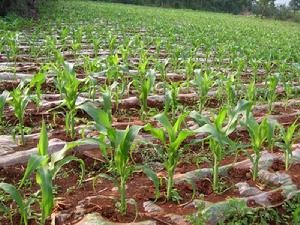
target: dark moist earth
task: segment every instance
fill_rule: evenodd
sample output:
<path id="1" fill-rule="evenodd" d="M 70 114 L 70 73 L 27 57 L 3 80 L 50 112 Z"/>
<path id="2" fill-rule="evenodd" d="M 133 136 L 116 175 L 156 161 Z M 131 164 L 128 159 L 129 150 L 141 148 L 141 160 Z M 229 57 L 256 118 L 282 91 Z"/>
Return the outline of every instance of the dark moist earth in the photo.
<path id="1" fill-rule="evenodd" d="M 86 177 L 82 185 L 78 185 L 80 172 L 78 164 L 73 162 L 68 165 L 60 172 L 55 181 L 56 193 L 56 205 L 53 211 L 56 214 L 62 211 L 67 213 L 71 216 L 63 222 L 57 224 L 72 224 L 80 220 L 80 218 L 76 218 L 73 212 L 77 206 L 81 203 L 86 214 L 94 212 L 100 213 L 103 217 L 115 222 L 130 222 L 134 221 L 136 214 L 134 206 L 129 204 L 128 207 L 128 213 L 123 217 L 116 208 L 116 201 L 120 197 L 112 182 L 105 179 L 98 179 L 94 189 L 93 186 L 92 177 L 97 174 L 106 172 L 102 163 L 82 155 L 76 155 L 85 161 L 87 173 L 91 179 Z M 164 214 L 157 213 L 151 214 L 144 211 L 143 204 L 146 201 L 155 201 L 154 194 L 155 189 L 151 181 L 142 173 L 135 173 L 129 179 L 127 183 L 127 198 L 132 198 L 137 202 L 138 210 L 138 216 L 136 221 L 140 221 L 150 219 L 154 219 L 159 224 L 165 224 L 160 221 L 167 220 L 162 216 L 169 213 L 175 213 L 179 215 L 185 215 L 196 212 L 196 208 L 184 207 L 192 200 L 193 190 L 192 185 L 185 183 L 175 186 L 182 198 L 179 204 L 166 201 L 163 196 L 155 203 L 164 210 Z M 233 186 L 235 183 L 244 181 L 249 183 L 250 186 L 260 186 L 259 182 L 255 184 L 251 179 L 250 171 L 246 170 L 230 170 L 228 178 L 222 178 L 225 188 L 232 187 L 220 195 L 213 193 L 209 179 L 200 181 L 196 183 L 196 199 L 203 195 L 206 201 L 217 202 L 233 197 L 239 197 L 238 191 Z M 17 184 L 20 180 L 25 171 L 26 165 L 18 165 L 4 169 L 0 169 L 1 182 Z M 300 187 L 300 178 L 299 174 L 300 164 L 296 164 L 291 167 L 288 173 L 293 177 L 293 181 Z M 177 173 L 183 173 L 197 168 L 196 165 L 183 163 L 176 169 Z M 22 192 L 27 194 L 32 193 L 32 190 L 38 190 L 38 186 L 34 183 L 34 176 L 31 177 L 32 187 L 27 186 Z M 283 162 L 279 161 L 272 165 L 271 170 L 276 171 L 284 171 Z M 275 203 L 282 201 L 282 194 L 276 191 L 270 200 Z M 10 224 L 8 220 L 2 217 L 0 220 L 0 224 Z M 233 158 L 224 159 L 222 164 L 226 164 L 232 162 Z M 114 196 L 116 200 L 98 197 L 101 196 Z M 20 220 L 17 214 L 13 219 L 16 225 Z M 275 187 L 265 186 L 264 191 L 270 190 Z M 160 188 L 161 196 L 167 190 Z M 33 205 L 33 210 L 38 210 L 38 205 Z M 248 205 L 252 207 L 257 207 L 249 202 Z M 30 224 L 37 224 L 31 220 Z M 239 161 L 243 159 L 243 157 L 239 157 Z M 207 167 L 204 163 L 201 167 Z M 166 174 L 162 170 L 160 174 Z M 90 198 L 89 202 L 84 199 Z M 14 208 L 17 206 L 12 202 Z"/>

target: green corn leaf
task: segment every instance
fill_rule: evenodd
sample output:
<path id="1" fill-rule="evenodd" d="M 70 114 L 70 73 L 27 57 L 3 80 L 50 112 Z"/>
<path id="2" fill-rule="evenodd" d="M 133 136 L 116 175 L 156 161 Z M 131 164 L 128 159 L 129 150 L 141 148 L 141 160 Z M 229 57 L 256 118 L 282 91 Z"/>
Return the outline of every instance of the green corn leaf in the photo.
<path id="1" fill-rule="evenodd" d="M 228 112 L 227 108 L 222 108 L 218 115 L 217 116 L 215 120 L 215 125 L 218 130 L 222 130 L 222 126 L 226 118 Z"/>
<path id="2" fill-rule="evenodd" d="M 173 128 L 167 116 L 163 113 L 156 115 L 154 118 L 158 120 L 163 126 L 167 131 L 170 140 L 174 140 L 175 138 L 175 133 L 173 132 Z"/>
<path id="3" fill-rule="evenodd" d="M 210 124 L 211 123 L 209 119 L 206 117 L 195 111 L 191 111 L 189 116 L 197 122 L 199 126 L 202 126 L 206 124 Z"/>
<path id="4" fill-rule="evenodd" d="M 38 146 L 38 151 L 39 155 L 44 156 L 48 156 L 48 136 L 47 134 L 45 122 L 43 120 L 42 125 L 41 132 L 39 141 Z"/>
<path id="5" fill-rule="evenodd" d="M 181 128 L 181 125 L 185 118 L 186 118 L 186 114 L 181 114 L 178 118 L 173 127 L 173 131 L 176 135 L 177 133 Z"/>
<path id="6" fill-rule="evenodd" d="M 292 125 L 288 127 L 285 139 L 286 142 L 291 142 L 292 139 L 296 129 L 297 129 L 298 125 L 296 124 L 296 120 Z"/>
<path id="7" fill-rule="evenodd" d="M 15 186 L 14 186 L 10 184 L 4 183 L 0 183 L 0 189 L 1 189 L 5 192 L 10 195 L 10 198 L 14 200 L 17 204 L 22 218 L 23 218 L 24 224 L 27 225 L 28 223 L 27 218 L 28 216 L 27 211 L 25 207 L 24 201 L 20 193 Z"/>
<path id="8" fill-rule="evenodd" d="M 52 183 L 52 177 L 47 167 L 41 167 L 43 168 L 39 168 L 36 175 L 36 180 L 39 185 L 40 185 L 42 197 L 41 205 L 42 211 L 42 224 L 45 224 L 45 221 L 47 218 L 51 213 L 54 205 L 54 201 Z"/>
<path id="9" fill-rule="evenodd" d="M 132 144 L 134 140 L 138 134 L 139 132 L 143 127 L 144 126 L 134 126 L 130 127 L 126 133 L 122 142 L 120 145 L 120 148 L 123 149 L 125 150 L 123 151 L 129 152 Z"/>
<path id="10" fill-rule="evenodd" d="M 166 139 L 165 134 L 163 130 L 164 129 L 158 128 L 154 128 L 150 125 L 152 124 L 147 124 L 144 128 L 145 131 L 150 131 L 151 135 L 155 137 L 156 138 L 157 138 L 164 144 L 166 143 Z"/>
<path id="11" fill-rule="evenodd" d="M 62 159 L 60 160 L 56 163 L 53 171 L 51 171 L 52 177 L 52 179 L 56 179 L 55 178 L 57 174 L 60 170 L 62 167 L 71 162 L 74 161 L 78 162 L 80 165 L 81 170 L 80 179 L 80 184 L 82 183 L 85 173 L 85 164 L 83 160 L 78 158 L 74 156 L 69 156 Z"/>
<path id="12" fill-rule="evenodd" d="M 145 165 L 138 165 L 135 167 L 139 170 L 142 170 L 145 174 L 153 183 L 155 187 L 155 195 L 156 201 L 160 196 L 160 189 L 159 191 L 160 186 L 160 182 L 155 172 L 149 167 Z"/>
<path id="13" fill-rule="evenodd" d="M 64 158 L 68 152 L 69 151 L 82 144 L 86 142 L 84 141 L 81 140 L 77 141 L 66 143 L 63 149 L 59 151 L 52 154 L 51 157 L 51 161 L 49 162 L 49 166 L 50 170 L 53 170 L 55 168 L 55 164 Z"/>
<path id="14" fill-rule="evenodd" d="M 29 160 L 24 174 L 19 186 L 19 189 L 24 185 L 25 181 L 29 178 L 32 173 L 44 164 L 47 163 L 48 157 L 49 156 L 33 155 L 32 155 Z"/>
<path id="15" fill-rule="evenodd" d="M 96 122 L 97 128 L 98 129 L 102 131 L 104 127 L 105 128 L 111 128 L 112 125 L 109 117 L 107 113 L 95 107 L 92 103 L 88 102 L 79 106 L 78 108 L 83 110 L 91 117 L 92 117 L 95 122 Z"/>
<path id="16" fill-rule="evenodd" d="M 180 131 L 177 137 L 174 142 L 170 143 L 170 148 L 177 150 L 185 139 L 189 136 L 193 134 L 193 132 L 187 130 L 184 130 Z"/>
<path id="17" fill-rule="evenodd" d="M 0 96 L 0 116 L 2 116 L 5 104 L 6 104 L 6 101 L 9 96 L 9 92 L 5 90 L 5 92 L 4 90 Z"/>

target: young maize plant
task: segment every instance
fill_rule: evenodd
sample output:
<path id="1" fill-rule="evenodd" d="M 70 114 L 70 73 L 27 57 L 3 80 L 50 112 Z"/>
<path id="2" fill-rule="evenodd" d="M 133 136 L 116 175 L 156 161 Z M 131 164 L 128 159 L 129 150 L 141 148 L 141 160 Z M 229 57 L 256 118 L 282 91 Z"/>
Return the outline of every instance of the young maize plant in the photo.
<path id="1" fill-rule="evenodd" d="M 196 65 L 196 63 L 192 61 L 194 60 L 191 58 L 187 58 L 189 59 L 186 59 L 184 63 L 185 63 L 186 77 L 187 82 L 190 82 L 192 77 L 194 74 L 194 69 Z M 189 83 L 188 84 L 189 86 Z"/>
<path id="2" fill-rule="evenodd" d="M 278 77 L 274 75 L 271 75 L 268 80 L 269 80 L 267 88 L 266 97 L 268 104 L 268 109 L 269 113 L 271 113 L 273 109 L 273 103 L 276 99 L 277 96 L 276 91 L 277 86 L 279 81 Z"/>
<path id="3" fill-rule="evenodd" d="M 84 61 L 83 66 L 84 72 L 86 76 L 84 80 L 84 90 L 82 91 L 87 91 L 90 99 L 93 99 L 94 102 L 96 95 L 96 87 L 97 81 L 95 77 L 95 72 L 99 71 L 99 68 L 101 68 L 99 65 L 98 60 L 97 58 L 93 59 L 89 58 L 91 57 L 86 56 L 85 58 L 84 56 Z"/>
<path id="4" fill-rule="evenodd" d="M 248 87 L 248 89 L 246 95 L 247 100 L 251 102 L 253 106 L 254 104 L 255 106 L 257 93 L 256 88 L 256 80 L 254 79 L 252 79 Z"/>
<path id="5" fill-rule="evenodd" d="M 41 212 L 41 219 L 39 224 L 45 225 L 47 219 L 50 215 L 54 206 L 53 186 L 52 182 L 55 178 L 56 175 L 63 166 L 72 161 L 76 161 L 80 163 L 81 171 L 81 182 L 83 178 L 85 170 L 84 163 L 82 160 L 77 158 L 73 156 L 69 156 L 65 157 L 67 152 L 72 148 L 76 146 L 81 143 L 70 143 L 65 146 L 65 148 L 60 151 L 55 153 L 51 156 L 51 161 L 48 152 L 48 140 L 45 123 L 43 123 L 41 131 L 40 139 L 38 145 L 38 155 L 32 155 L 28 162 L 25 172 L 21 181 L 18 188 L 10 184 L 4 183 L 0 183 L 0 189 L 9 195 L 11 199 L 15 201 L 18 207 L 21 218 L 19 223 L 29 224 L 28 220 L 31 214 L 31 210 L 30 206 L 39 199 L 41 199 L 39 203 Z M 32 173 L 36 173 L 36 181 L 40 188 L 36 193 L 32 193 L 32 198 L 31 196 L 25 199 L 20 192 L 20 190 L 25 183 L 29 178 Z M 6 211 L 10 213 L 8 209 L 4 206 L 7 210 Z M 12 217 L 11 219 L 11 224 L 13 224 Z M 41 196 L 37 198 L 36 196 Z"/>
<path id="6" fill-rule="evenodd" d="M 244 151 L 247 155 L 252 163 L 253 164 L 252 171 L 252 178 L 255 182 L 258 176 L 258 169 L 259 162 L 261 155 L 261 150 L 264 144 L 268 137 L 269 127 L 269 123 L 267 119 L 265 117 L 263 120 L 259 125 L 251 113 L 249 113 L 244 120 L 245 121 L 241 121 L 242 125 L 247 128 L 250 137 L 251 143 L 252 148 L 254 153 L 254 157 L 246 151 Z"/>
<path id="7" fill-rule="evenodd" d="M 210 88 L 212 87 L 213 83 L 212 79 L 208 77 L 207 71 L 203 73 L 201 70 L 196 70 L 195 73 L 195 80 L 192 81 L 192 84 L 195 85 L 198 91 L 199 97 L 200 98 L 199 103 L 199 112 L 201 113 L 205 104 L 207 100 L 207 95 Z"/>
<path id="8" fill-rule="evenodd" d="M 58 67 L 58 71 L 56 79 L 56 84 L 61 94 L 63 101 L 60 107 L 66 106 L 67 110 L 66 114 L 65 125 L 66 132 L 73 140 L 75 137 L 75 118 L 77 110 L 76 103 L 76 101 L 79 95 L 80 91 L 79 86 L 81 82 L 78 78 L 77 80 L 76 74 L 74 70 L 73 65 L 65 62 L 63 65 L 63 70 L 61 71 Z"/>
<path id="9" fill-rule="evenodd" d="M 292 125 L 287 128 L 287 130 L 282 126 L 280 126 L 280 132 L 283 143 L 277 143 L 279 147 L 280 147 L 284 150 L 285 166 L 285 168 L 286 172 L 289 168 L 291 159 L 292 159 L 292 153 L 293 137 L 295 133 L 298 126 L 296 123 L 298 121 L 295 121 Z"/>
<path id="10" fill-rule="evenodd" d="M 115 53 L 116 46 L 117 40 L 117 36 L 110 34 L 109 35 L 110 37 L 109 38 L 110 42 L 109 40 L 109 47 L 108 45 L 110 53 L 113 54 Z"/>
<path id="11" fill-rule="evenodd" d="M 107 66 L 106 75 L 107 79 L 106 83 L 107 85 L 111 85 L 114 81 L 116 81 L 120 78 L 122 78 L 122 72 L 119 63 L 119 58 L 117 54 L 113 55 L 109 55 L 106 60 L 106 68 Z"/>
<path id="12" fill-rule="evenodd" d="M 122 59 L 122 61 L 126 69 L 127 68 L 128 70 L 129 66 L 129 62 L 130 48 L 130 43 L 128 43 L 128 44 L 124 46 L 125 45 L 121 45 L 119 48 L 121 53 Z"/>
<path id="13" fill-rule="evenodd" d="M 6 45 L 6 54 L 7 58 L 12 60 L 14 63 L 14 70 L 16 67 L 17 56 L 19 52 L 18 43 L 19 35 L 15 32 L 11 32 L 7 34 Z"/>
<path id="14" fill-rule="evenodd" d="M 101 43 L 101 39 L 97 37 L 95 38 L 93 38 L 93 48 L 94 56 L 97 57 L 99 53 Z"/>
<path id="15" fill-rule="evenodd" d="M 155 71 L 153 70 L 149 70 L 144 77 L 138 77 L 134 78 L 133 83 L 133 84 L 137 91 L 138 90 L 139 95 L 139 99 L 141 106 L 141 113 L 142 119 L 144 119 L 147 111 L 147 105 L 148 97 L 152 89 L 153 89 L 156 77 Z"/>
<path id="16" fill-rule="evenodd" d="M 206 117 L 195 111 L 190 112 L 190 117 L 196 121 L 199 125 L 201 127 L 193 131 L 196 133 L 201 134 L 207 134 L 208 136 L 203 139 L 197 141 L 204 141 L 208 138 L 210 140 L 209 145 L 214 157 L 213 176 L 213 189 L 216 193 L 220 191 L 219 180 L 219 167 L 220 163 L 224 156 L 225 149 L 229 148 L 236 149 L 237 144 L 228 137 L 236 128 L 240 115 L 247 115 L 249 112 L 251 106 L 250 102 L 244 101 L 239 101 L 236 107 L 232 110 L 228 110 L 227 108 L 223 108 L 215 118 L 212 122 Z M 227 122 L 225 126 L 225 122 Z"/>
<path id="17" fill-rule="evenodd" d="M 31 199 L 25 200 L 22 196 L 18 189 L 13 185 L 6 183 L 0 183 L 0 190 L 1 190 L 7 194 L 9 195 L 10 199 L 14 200 L 16 202 L 20 215 L 20 224 L 22 225 L 23 223 L 26 225 L 28 225 L 29 209 L 31 202 L 32 202 Z M 10 220 L 11 225 L 13 225 L 13 221 L 12 216 L 10 212 L 10 209 L 3 204 L 4 211 L 8 213 L 6 214 L 9 214 Z"/>
<path id="18" fill-rule="evenodd" d="M 226 90 L 227 100 L 227 104 L 232 107 L 235 105 L 236 105 L 237 96 L 236 93 L 235 81 L 235 77 L 233 75 L 229 77 L 226 82 Z"/>
<path id="19" fill-rule="evenodd" d="M 37 106 L 39 108 L 41 104 L 41 100 L 42 96 L 41 87 L 44 82 L 45 84 L 46 78 L 46 76 L 44 72 L 40 71 L 40 72 L 34 75 L 29 84 L 29 88 L 31 89 L 35 88 L 36 97 L 34 98 L 33 99 Z M 45 67 L 41 70 L 45 70 L 46 69 Z"/>
<path id="20" fill-rule="evenodd" d="M 85 141 L 99 144 L 102 154 L 109 164 L 109 171 L 111 174 L 111 176 L 104 174 L 99 174 L 98 177 L 106 178 L 113 181 L 116 185 L 120 194 L 120 203 L 119 208 L 122 215 L 126 214 L 127 207 L 126 194 L 126 183 L 130 175 L 135 172 L 141 170 L 153 181 L 156 188 L 156 198 L 160 197 L 159 196 L 159 181 L 156 175 L 150 168 L 143 165 L 130 165 L 130 155 L 132 150 L 132 146 L 136 146 L 133 143 L 140 130 L 144 127 L 140 126 L 135 126 L 129 127 L 125 130 L 119 130 L 112 127 L 112 122 L 108 114 L 104 111 L 97 108 L 91 103 L 85 103 L 79 107 L 86 112 L 89 116 L 93 118 L 96 127 L 99 132 L 99 138 L 89 139 Z"/>
<path id="21" fill-rule="evenodd" d="M 169 111 L 171 108 L 171 116 L 172 114 L 171 121 L 175 122 L 176 118 L 176 112 L 178 112 L 178 104 L 177 97 L 179 93 L 180 87 L 179 83 L 177 82 L 172 82 L 171 84 L 167 85 L 168 87 L 165 93 L 165 104 L 164 111 L 166 115 Z"/>
<path id="22" fill-rule="evenodd" d="M 187 115 L 185 114 L 180 115 L 174 125 L 172 125 L 165 113 L 156 115 L 154 118 L 164 127 L 160 128 L 154 128 L 149 124 L 146 125 L 144 129 L 145 130 L 150 132 L 152 136 L 160 140 L 164 147 L 164 151 L 159 152 L 161 156 L 164 160 L 164 166 L 166 170 L 168 175 L 167 180 L 167 190 L 166 197 L 168 201 L 171 200 L 178 201 L 179 199 L 178 194 L 174 188 L 174 173 L 178 162 L 183 152 L 181 149 L 181 145 L 185 139 L 193 134 L 192 131 L 182 129 L 181 126 L 185 119 Z M 166 135 L 165 130 L 167 133 Z"/>
<path id="23" fill-rule="evenodd" d="M 165 82 L 167 81 L 167 67 L 169 63 L 169 59 L 164 60 L 163 62 L 161 62 L 158 60 L 155 61 L 155 64 L 156 70 L 160 73 L 161 79 L 164 83 Z"/>
<path id="24" fill-rule="evenodd" d="M 67 45 L 67 39 L 69 35 L 70 29 L 67 27 L 63 27 L 60 34 L 60 38 L 62 47 L 62 50 L 65 50 Z"/>
<path id="25" fill-rule="evenodd" d="M 267 137 L 268 149 L 269 151 L 273 152 L 274 144 L 275 146 L 276 134 L 277 128 L 279 127 L 279 123 L 275 120 L 271 119 L 267 119 L 267 134 L 266 132 Z"/>
<path id="26" fill-rule="evenodd" d="M 115 82 L 110 86 L 105 86 L 100 88 L 100 91 L 102 95 L 103 101 L 103 111 L 108 115 L 110 123 L 111 121 L 112 123 L 112 104 L 113 106 L 112 100 L 113 94 L 114 96 L 113 90 L 118 88 L 118 84 L 119 83 Z M 116 95 L 115 93 L 116 99 L 116 110 L 118 110 L 118 90 L 116 90 Z"/>
<path id="27" fill-rule="evenodd" d="M 10 94 L 8 91 L 3 91 L 1 95 L 0 96 L 0 124 L 4 123 L 3 122 L 3 116 L 4 116 L 3 114 L 5 105 L 8 98 Z"/>
<path id="28" fill-rule="evenodd" d="M 24 84 L 25 83 L 20 83 L 19 86 L 10 93 L 10 97 L 11 97 L 8 101 L 9 105 L 14 109 L 15 116 L 16 116 L 19 122 L 17 129 L 18 129 L 21 136 L 21 137 L 18 144 L 23 145 L 25 144 L 24 133 L 24 118 L 25 110 L 27 106 L 30 101 L 29 90 Z"/>

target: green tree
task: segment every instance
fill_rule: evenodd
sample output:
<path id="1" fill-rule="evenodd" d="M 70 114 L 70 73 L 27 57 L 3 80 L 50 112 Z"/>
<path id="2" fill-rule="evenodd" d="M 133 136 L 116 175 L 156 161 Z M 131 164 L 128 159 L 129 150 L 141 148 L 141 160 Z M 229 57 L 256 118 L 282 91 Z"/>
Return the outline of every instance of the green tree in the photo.
<path id="1" fill-rule="evenodd" d="M 6 13 L 13 12 L 24 17 L 37 17 L 36 6 L 38 0 L 0 0 L 0 16 L 4 16 L 8 14 Z"/>
<path id="2" fill-rule="evenodd" d="M 289 4 L 289 5 L 294 11 L 295 14 L 297 10 L 300 10 L 300 0 L 291 0 Z"/>

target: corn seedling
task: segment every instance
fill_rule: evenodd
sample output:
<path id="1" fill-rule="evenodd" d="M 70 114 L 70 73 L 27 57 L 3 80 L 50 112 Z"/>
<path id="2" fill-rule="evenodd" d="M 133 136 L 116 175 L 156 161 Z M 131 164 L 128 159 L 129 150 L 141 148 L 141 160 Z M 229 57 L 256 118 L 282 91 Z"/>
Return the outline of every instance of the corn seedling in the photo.
<path id="1" fill-rule="evenodd" d="M 198 91 L 199 97 L 199 112 L 201 113 L 206 102 L 209 89 L 210 89 L 213 84 L 212 80 L 209 78 L 207 72 L 201 72 L 201 70 L 196 70 L 195 73 L 195 80 L 192 81 L 192 85 L 193 83 L 196 87 Z"/>
<path id="2" fill-rule="evenodd" d="M 268 107 L 269 113 L 271 113 L 273 109 L 273 103 L 276 99 L 276 90 L 279 80 L 277 76 L 271 76 L 270 75 L 267 89 L 266 98 L 268 103 Z"/>
<path id="3" fill-rule="evenodd" d="M 19 190 L 13 185 L 6 183 L 0 183 L 0 189 L 10 196 L 10 198 L 16 202 L 21 218 L 20 220 L 20 224 L 23 224 L 28 225 L 29 209 L 28 209 L 30 205 L 31 201 L 30 199 L 26 201 L 25 200 L 22 196 Z M 9 214 L 9 209 L 8 209 L 4 206 L 6 210 Z M 10 220 L 11 224 L 13 224 L 12 217 Z"/>
<path id="4" fill-rule="evenodd" d="M 257 91 L 256 90 L 256 83 L 255 79 L 252 79 L 248 87 L 248 88 L 246 96 L 247 94 L 247 100 L 251 102 L 252 102 L 253 106 L 255 104 L 256 100 Z"/>
<path id="5" fill-rule="evenodd" d="M 32 173 L 36 173 L 36 181 L 40 188 L 39 192 L 41 195 L 40 207 L 42 212 L 41 220 L 41 224 L 44 225 L 47 219 L 50 215 L 54 206 L 54 202 L 53 187 L 52 180 L 54 180 L 56 175 L 63 166 L 72 161 L 76 161 L 80 163 L 81 169 L 81 182 L 84 175 L 84 162 L 80 159 L 73 156 L 69 156 L 65 157 L 68 150 L 74 147 L 80 143 L 71 143 L 66 145 L 65 148 L 60 151 L 55 153 L 50 157 L 48 151 L 48 137 L 44 121 L 42 125 L 41 133 L 38 145 L 38 155 L 32 155 L 28 162 L 24 175 L 19 185 L 19 189 L 23 186 Z"/>
<path id="6" fill-rule="evenodd" d="M 199 113 L 195 111 L 190 112 L 190 117 L 196 121 L 201 127 L 193 131 L 196 133 L 209 135 L 203 139 L 197 141 L 203 141 L 207 139 L 210 139 L 209 145 L 214 157 L 213 176 L 213 190 L 217 192 L 220 190 L 218 175 L 219 177 L 219 167 L 220 163 L 224 156 L 224 152 L 227 147 L 235 146 L 235 143 L 228 137 L 236 128 L 240 115 L 244 115 L 248 113 L 250 109 L 251 105 L 248 101 L 240 101 L 236 107 L 231 111 L 224 107 L 215 118 L 212 123 L 208 118 L 203 116 Z M 228 124 L 224 125 L 226 121 Z"/>
<path id="7" fill-rule="evenodd" d="M 26 108 L 30 100 L 29 93 L 29 89 L 25 87 L 23 83 L 22 82 L 19 86 L 10 93 L 10 97 L 11 97 L 8 102 L 10 106 L 14 109 L 15 116 L 16 116 L 19 122 L 18 127 L 17 127 L 21 136 L 19 143 L 20 145 L 24 145 L 25 144 L 24 133 L 24 117 Z"/>
<path id="8" fill-rule="evenodd" d="M 6 102 L 6 101 L 8 98 L 10 94 L 8 91 L 3 91 L 1 95 L 0 96 L 0 124 L 2 124 L 3 120 L 3 115 L 4 109 Z"/>
<path id="9" fill-rule="evenodd" d="M 46 79 L 46 77 L 45 73 L 41 72 L 40 72 L 36 74 L 35 74 L 33 78 L 31 80 L 29 84 L 29 87 L 30 89 L 35 88 L 36 98 L 34 98 L 35 102 L 38 108 L 40 106 L 41 102 L 42 95 L 41 88 L 42 84 L 45 83 Z"/>
<path id="10" fill-rule="evenodd" d="M 150 124 L 146 125 L 145 130 L 150 132 L 152 136 L 160 140 L 164 147 L 164 151 L 160 153 L 164 160 L 164 166 L 167 171 L 168 176 L 167 179 L 167 192 L 166 196 L 167 200 L 178 200 L 178 196 L 177 191 L 173 189 L 174 183 L 173 177 L 178 162 L 183 152 L 181 149 L 181 145 L 184 140 L 191 135 L 192 135 L 192 131 L 182 129 L 181 126 L 187 116 L 184 114 L 180 115 L 173 126 L 166 115 L 167 114 L 162 113 L 155 116 L 154 118 L 159 121 L 163 128 L 153 128 Z M 165 130 L 168 134 L 166 136 Z"/>
<path id="11" fill-rule="evenodd" d="M 139 95 L 139 99 L 141 106 L 141 112 L 142 118 L 145 118 L 146 112 L 148 107 L 147 106 L 148 97 L 150 93 L 154 86 L 156 76 L 155 71 L 151 70 L 149 71 L 148 71 L 144 78 L 143 76 L 142 79 L 138 77 L 135 79 L 134 79 L 133 83 L 134 87 L 138 90 Z"/>
<path id="12" fill-rule="evenodd" d="M 168 84 L 168 89 L 166 90 L 165 97 L 165 105 L 164 112 L 167 113 L 168 113 L 171 108 L 172 117 L 172 121 L 175 121 L 176 117 L 176 112 L 178 108 L 178 104 L 177 97 L 179 93 L 180 87 L 179 83 L 175 82 L 174 82 L 169 85 Z"/>
<path id="13" fill-rule="evenodd" d="M 136 171 L 143 170 L 146 175 L 153 181 L 156 188 L 156 197 L 159 198 L 159 181 L 154 172 L 149 168 L 145 166 L 141 165 L 136 166 L 129 163 L 130 159 L 130 153 L 132 150 L 133 143 L 140 130 L 144 127 L 140 126 L 135 126 L 129 127 L 125 130 L 119 130 L 112 127 L 112 122 L 106 112 L 102 110 L 98 109 L 90 103 L 85 103 L 79 107 L 86 112 L 95 122 L 96 129 L 100 132 L 99 137 L 100 138 L 87 140 L 98 143 L 102 152 L 103 156 L 108 160 L 109 164 L 109 172 L 111 173 L 111 177 L 105 174 L 99 174 L 99 177 L 103 177 L 114 181 L 118 188 L 120 195 L 120 211 L 123 215 L 126 214 L 127 205 L 126 200 L 126 183 L 129 176 Z M 107 149 L 110 149 L 110 158 Z M 109 142 L 107 145 L 107 141 Z"/>
<path id="14" fill-rule="evenodd" d="M 76 75 L 72 64 L 64 63 L 64 69 L 57 74 L 57 83 L 61 92 L 62 98 L 63 98 L 63 102 L 60 107 L 65 106 L 66 106 L 67 110 L 66 114 L 65 125 L 66 132 L 73 140 L 75 137 L 75 118 L 77 110 L 76 105 L 76 101 L 78 97 L 79 93 L 79 86 L 81 82 L 81 81 L 76 78 Z"/>
<path id="15" fill-rule="evenodd" d="M 245 119 L 244 121 L 241 121 L 241 124 L 247 128 L 250 137 L 251 143 L 252 148 L 254 153 L 254 157 L 246 151 L 244 151 L 247 155 L 252 163 L 253 164 L 252 171 L 252 178 L 255 182 L 258 176 L 258 166 L 261 155 L 261 151 L 262 147 L 268 136 L 269 124 L 266 118 L 259 124 L 258 123 L 255 119 L 252 114 L 249 114 Z"/>
<path id="16" fill-rule="evenodd" d="M 295 121 L 293 124 L 286 129 L 282 126 L 280 128 L 280 132 L 283 143 L 278 143 L 279 147 L 280 147 L 284 150 L 285 166 L 285 168 L 286 172 L 289 168 L 291 159 L 293 155 L 292 154 L 293 137 L 298 126 Z"/>
<path id="17" fill-rule="evenodd" d="M 122 74 L 119 65 L 119 58 L 117 54 L 113 55 L 110 55 L 108 56 L 106 61 L 107 71 L 106 70 L 107 84 L 109 85 L 113 83 L 113 81 L 117 81 L 118 77 L 123 75 Z"/>
<path id="18" fill-rule="evenodd" d="M 235 80 L 234 76 L 230 76 L 226 82 L 226 86 L 224 87 L 226 87 L 227 103 L 230 106 L 234 106 L 236 103 L 236 97 L 237 99 L 235 85 Z"/>

